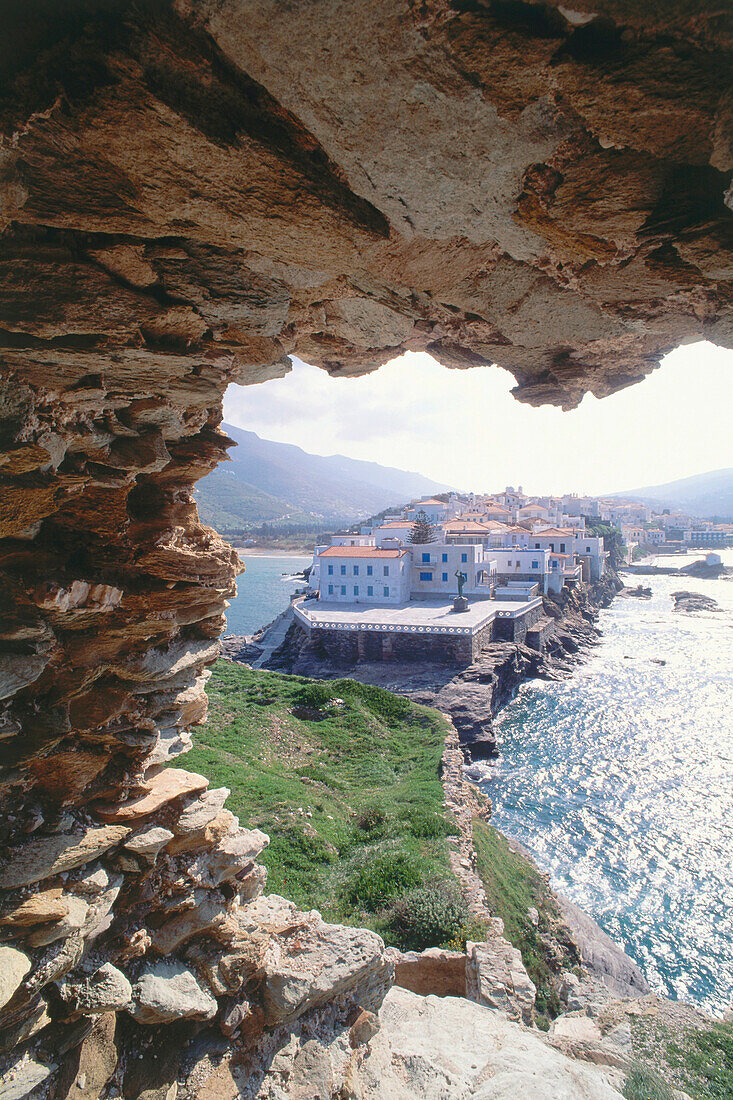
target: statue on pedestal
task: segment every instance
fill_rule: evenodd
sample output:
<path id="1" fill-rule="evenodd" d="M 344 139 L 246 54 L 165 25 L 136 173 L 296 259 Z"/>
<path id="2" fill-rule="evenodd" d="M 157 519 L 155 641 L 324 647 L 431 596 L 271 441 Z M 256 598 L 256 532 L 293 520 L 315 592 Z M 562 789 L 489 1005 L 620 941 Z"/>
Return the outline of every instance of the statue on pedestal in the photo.
<path id="1" fill-rule="evenodd" d="M 455 574 L 458 586 L 458 596 L 454 598 L 453 605 L 453 610 L 457 612 L 467 612 L 469 605 L 468 600 L 463 594 L 463 588 L 468 579 L 467 574 L 457 569 Z"/>

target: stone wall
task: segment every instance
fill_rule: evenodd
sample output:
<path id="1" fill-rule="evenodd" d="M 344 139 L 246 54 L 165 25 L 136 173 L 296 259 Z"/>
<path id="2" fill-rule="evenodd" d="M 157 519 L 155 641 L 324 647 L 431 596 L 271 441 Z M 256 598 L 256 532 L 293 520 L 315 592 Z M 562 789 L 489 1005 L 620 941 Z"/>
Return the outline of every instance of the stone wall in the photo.
<path id="1" fill-rule="evenodd" d="M 440 662 L 469 664 L 480 648 L 479 636 L 461 635 L 423 634 L 399 631 L 347 630 L 311 628 L 310 635 L 315 654 L 343 667 L 348 667 L 359 661 L 416 661 L 427 660 Z"/>
<path id="2" fill-rule="evenodd" d="M 512 641 L 519 644 L 524 643 L 529 629 L 537 623 L 544 614 L 541 604 L 521 615 L 510 617 L 502 617 L 494 620 L 494 639 L 501 641 Z"/>

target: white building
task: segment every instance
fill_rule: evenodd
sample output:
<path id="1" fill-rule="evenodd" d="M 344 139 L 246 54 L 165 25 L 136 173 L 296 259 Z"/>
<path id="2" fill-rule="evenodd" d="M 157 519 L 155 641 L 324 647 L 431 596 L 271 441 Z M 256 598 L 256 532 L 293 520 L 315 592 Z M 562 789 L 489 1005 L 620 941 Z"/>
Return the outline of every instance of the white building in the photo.
<path id="1" fill-rule="evenodd" d="M 493 560 L 493 555 L 486 552 L 482 545 L 456 544 L 444 542 L 430 544 L 414 545 L 410 548 L 412 557 L 412 575 L 411 598 L 418 599 L 437 595 L 454 596 L 458 592 L 456 572 L 465 573 L 464 593 L 468 596 L 478 596 L 489 597 L 496 583 L 496 564 Z"/>
<path id="2" fill-rule="evenodd" d="M 391 605 L 407 602 L 410 598 L 411 568 L 412 557 L 409 550 L 403 546 L 393 548 L 332 546 L 321 550 L 318 556 L 318 584 L 321 600 L 327 602 L 353 604 L 363 603 Z M 316 587 L 312 579 L 311 586 Z"/>
<path id="3" fill-rule="evenodd" d="M 374 536 L 369 532 L 356 535 L 347 533 L 339 533 L 331 536 L 331 545 L 338 546 L 373 546 L 377 544 Z"/>
<path id="4" fill-rule="evenodd" d="M 460 505 L 454 501 L 449 503 L 433 498 L 419 501 L 405 509 L 405 517 L 413 522 L 423 512 L 430 524 L 440 524 L 453 517 L 459 509 Z"/>
<path id="5" fill-rule="evenodd" d="M 371 529 L 371 533 L 375 539 L 376 545 L 382 545 L 385 540 L 392 540 L 396 539 L 407 544 L 414 527 L 412 521 L 401 519 L 399 520 L 385 522 L 378 526 Z"/>

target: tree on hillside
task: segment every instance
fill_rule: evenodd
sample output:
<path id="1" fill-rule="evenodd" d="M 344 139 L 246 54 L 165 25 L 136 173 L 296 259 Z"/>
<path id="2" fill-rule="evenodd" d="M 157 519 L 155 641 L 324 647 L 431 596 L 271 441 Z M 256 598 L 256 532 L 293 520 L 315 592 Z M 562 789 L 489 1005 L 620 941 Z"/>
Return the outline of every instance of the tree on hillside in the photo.
<path id="1" fill-rule="evenodd" d="M 408 540 L 411 544 L 426 544 L 436 542 L 435 535 L 426 515 L 423 510 L 417 513 Z"/>
<path id="2" fill-rule="evenodd" d="M 587 532 L 592 535 L 604 537 L 604 547 L 609 553 L 609 563 L 612 569 L 616 571 L 624 563 L 626 547 L 621 530 L 618 526 L 608 523 L 600 522 L 590 517 L 584 517 Z"/>

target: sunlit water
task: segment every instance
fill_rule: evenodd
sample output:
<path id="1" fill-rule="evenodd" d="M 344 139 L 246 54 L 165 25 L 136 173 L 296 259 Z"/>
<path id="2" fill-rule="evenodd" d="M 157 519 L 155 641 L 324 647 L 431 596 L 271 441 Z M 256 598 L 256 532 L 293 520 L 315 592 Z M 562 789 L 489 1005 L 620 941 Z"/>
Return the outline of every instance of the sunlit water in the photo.
<path id="1" fill-rule="evenodd" d="M 237 579 L 237 595 L 230 603 L 227 613 L 227 633 L 238 635 L 251 634 L 274 619 L 289 603 L 291 593 L 304 584 L 304 580 L 293 576 L 311 563 L 312 557 L 289 556 L 277 557 L 252 555 L 244 557 L 246 572 Z"/>
<path id="2" fill-rule="evenodd" d="M 643 968 L 652 986 L 669 996 L 700 1001 L 721 1012 L 733 997 L 733 581 L 667 577 L 637 578 L 654 591 L 652 600 L 620 599 L 600 615 L 604 641 L 569 679 L 556 683 L 528 682 L 498 720 L 501 757 L 490 769 L 483 784 L 495 804 L 495 823 L 530 849 L 558 889 L 588 911 Z M 713 596 L 724 611 L 692 615 L 673 611 L 670 593 L 683 588 Z M 681 565 L 702 555 L 656 561 Z M 733 565 L 733 552 L 723 558 Z"/>

